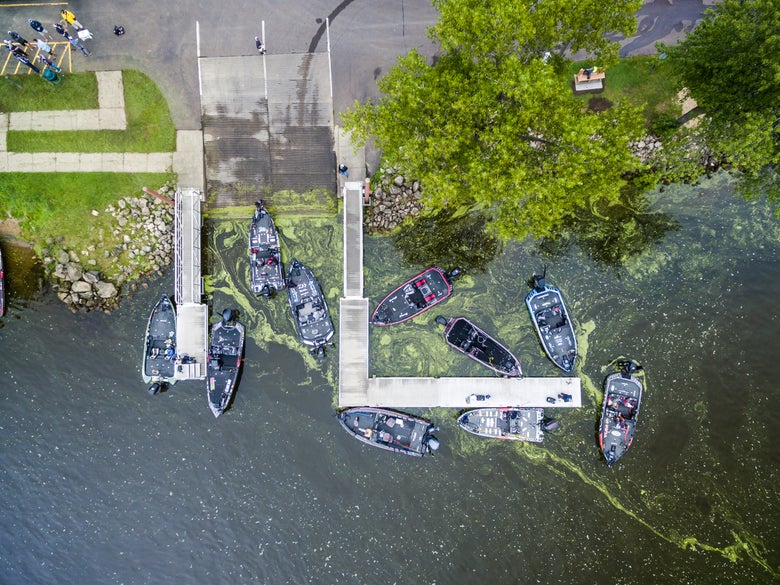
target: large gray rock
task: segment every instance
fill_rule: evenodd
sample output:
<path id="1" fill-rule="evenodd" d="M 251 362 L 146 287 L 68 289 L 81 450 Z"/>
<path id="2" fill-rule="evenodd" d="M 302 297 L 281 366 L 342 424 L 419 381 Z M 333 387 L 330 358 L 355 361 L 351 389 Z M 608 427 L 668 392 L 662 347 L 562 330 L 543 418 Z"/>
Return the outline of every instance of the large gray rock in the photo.
<path id="1" fill-rule="evenodd" d="M 100 281 L 96 283 L 97 293 L 101 298 L 106 299 L 111 298 L 116 296 L 118 292 L 116 288 L 113 283 Z"/>
<path id="2" fill-rule="evenodd" d="M 92 288 L 89 282 L 81 281 L 73 282 L 71 289 L 71 293 L 82 295 L 89 292 L 91 296 Z"/>
<path id="3" fill-rule="evenodd" d="M 73 262 L 69 262 L 67 265 L 67 278 L 74 282 L 81 280 L 83 273 L 83 269 L 79 263 Z"/>
<path id="4" fill-rule="evenodd" d="M 82 278 L 85 281 L 92 284 L 97 283 L 99 279 L 99 273 L 93 270 L 91 270 L 84 273 Z"/>

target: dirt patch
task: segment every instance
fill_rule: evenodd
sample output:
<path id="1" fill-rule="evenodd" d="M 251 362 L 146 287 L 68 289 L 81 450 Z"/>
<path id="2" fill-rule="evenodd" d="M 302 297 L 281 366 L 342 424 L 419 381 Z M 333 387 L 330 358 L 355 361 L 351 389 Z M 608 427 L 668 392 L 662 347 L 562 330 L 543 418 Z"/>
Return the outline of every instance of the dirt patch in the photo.
<path id="1" fill-rule="evenodd" d="M 613 103 L 607 99 L 602 97 L 592 97 L 588 102 L 588 107 L 590 111 L 596 112 L 600 112 L 605 111 L 612 107 Z"/>
<path id="2" fill-rule="evenodd" d="M 22 239 L 21 238 L 21 230 L 18 220 L 10 218 L 5 220 L 0 221 L 0 240 L 9 241 L 18 246 L 31 247 L 30 243 Z"/>

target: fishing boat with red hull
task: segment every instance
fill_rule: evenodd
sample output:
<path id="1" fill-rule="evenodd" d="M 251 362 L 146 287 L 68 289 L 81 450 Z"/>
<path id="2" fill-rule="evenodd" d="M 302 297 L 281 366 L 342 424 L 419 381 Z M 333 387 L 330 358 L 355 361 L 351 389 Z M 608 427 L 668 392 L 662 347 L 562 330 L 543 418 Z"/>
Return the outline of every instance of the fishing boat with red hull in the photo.
<path id="1" fill-rule="evenodd" d="M 452 293 L 452 280 L 462 272 L 459 268 L 454 268 L 450 271 L 446 271 L 436 266 L 427 269 L 408 280 L 395 289 L 384 298 L 375 309 L 370 320 L 371 325 L 386 326 L 401 323 L 414 317 L 447 299 Z"/>
<path id="2" fill-rule="evenodd" d="M 407 455 L 420 457 L 439 448 L 439 442 L 432 434 L 437 430 L 432 423 L 424 419 L 407 414 L 387 409 L 372 407 L 353 407 L 338 413 L 339 422 L 346 431 L 362 442 L 383 449 L 403 453 Z"/>
<path id="3" fill-rule="evenodd" d="M 500 407 L 502 408 L 480 408 L 467 411 L 461 414 L 457 419 L 457 423 L 463 430 L 481 437 L 534 442 L 543 442 L 544 432 L 558 428 L 558 423 L 551 419 L 545 419 L 543 408 L 537 408 Z"/>
<path id="4" fill-rule="evenodd" d="M 325 357 L 325 346 L 331 342 L 335 332 L 324 294 L 318 281 L 310 268 L 296 259 L 292 259 L 288 273 L 287 287 L 289 303 L 298 336 L 301 342 L 309 348 L 310 353 L 316 357 Z"/>
<path id="5" fill-rule="evenodd" d="M 263 200 L 255 202 L 256 207 L 250 227 L 249 234 L 250 282 L 253 293 L 269 297 L 276 291 L 282 291 L 285 287 L 285 279 L 281 256 L 278 232 L 271 216 L 265 208 Z"/>
<path id="6" fill-rule="evenodd" d="M 463 317 L 448 319 L 437 315 L 436 322 L 444 326 L 444 338 L 448 345 L 500 375 L 507 377 L 522 377 L 522 370 L 519 360 L 503 345 L 469 320 Z"/>
<path id="7" fill-rule="evenodd" d="M 604 399 L 599 429 L 599 444 L 607 464 L 610 467 L 627 452 L 632 443 L 636 428 L 636 424 L 642 398 L 644 373 L 641 366 L 633 360 L 616 362 L 621 370 L 608 376 L 605 381 Z"/>

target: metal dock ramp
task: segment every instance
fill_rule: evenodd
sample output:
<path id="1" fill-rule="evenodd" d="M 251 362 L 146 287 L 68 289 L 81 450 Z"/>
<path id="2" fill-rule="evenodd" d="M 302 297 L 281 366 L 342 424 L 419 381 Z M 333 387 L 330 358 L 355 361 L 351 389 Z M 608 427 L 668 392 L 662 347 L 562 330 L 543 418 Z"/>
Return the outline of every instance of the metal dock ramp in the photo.
<path id="1" fill-rule="evenodd" d="M 177 310 L 177 352 L 179 356 L 187 355 L 193 360 L 189 363 L 177 363 L 175 377 L 181 380 L 205 378 L 208 341 L 208 306 L 201 303 L 203 292 L 203 281 L 201 271 L 201 232 L 202 222 L 201 209 L 202 193 L 195 189 L 185 189 L 176 191 L 175 202 L 175 299 Z"/>

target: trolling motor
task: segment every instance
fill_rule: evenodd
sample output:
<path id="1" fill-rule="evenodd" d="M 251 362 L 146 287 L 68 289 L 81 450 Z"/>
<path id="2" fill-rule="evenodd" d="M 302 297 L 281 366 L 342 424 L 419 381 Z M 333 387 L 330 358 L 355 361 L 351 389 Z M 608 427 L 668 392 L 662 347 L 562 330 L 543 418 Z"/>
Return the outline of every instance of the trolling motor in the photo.
<path id="1" fill-rule="evenodd" d="M 233 313 L 232 309 L 228 308 L 222 312 L 222 322 L 225 326 L 226 325 L 234 319 Z"/>
<path id="2" fill-rule="evenodd" d="M 534 290 L 538 292 L 542 292 L 546 285 L 546 264 L 543 269 L 542 275 L 535 274 L 532 276 L 533 286 Z"/>
<path id="3" fill-rule="evenodd" d="M 637 371 L 642 369 L 642 366 L 638 364 L 632 360 L 626 361 L 621 361 L 616 364 L 621 367 L 620 373 L 622 378 L 626 379 L 630 379 L 633 373 Z"/>

